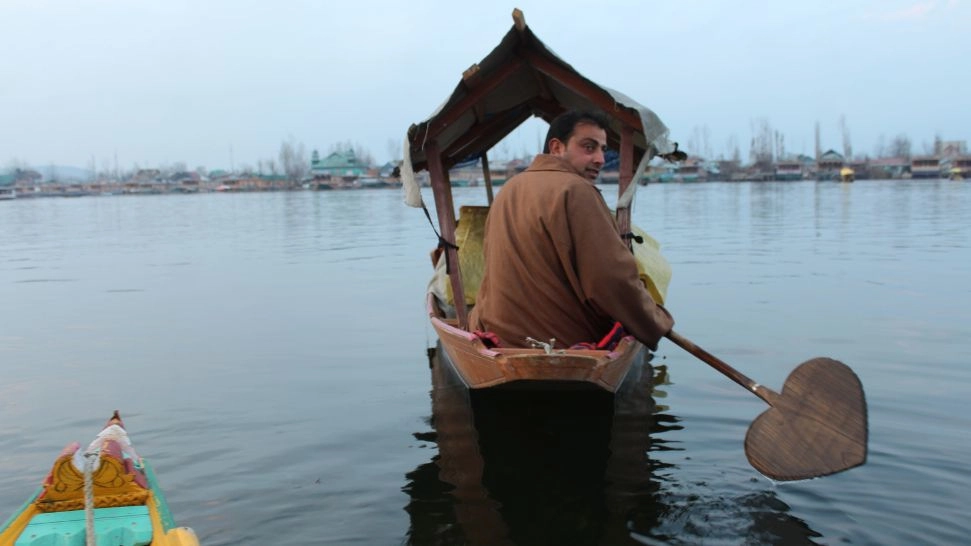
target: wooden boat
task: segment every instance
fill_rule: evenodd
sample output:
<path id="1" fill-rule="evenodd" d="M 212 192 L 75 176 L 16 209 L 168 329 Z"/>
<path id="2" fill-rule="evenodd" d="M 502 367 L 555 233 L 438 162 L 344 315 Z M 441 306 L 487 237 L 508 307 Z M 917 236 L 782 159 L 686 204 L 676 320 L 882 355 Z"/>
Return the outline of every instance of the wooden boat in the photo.
<path id="1" fill-rule="evenodd" d="M 468 327 L 468 313 L 482 273 L 466 271 L 481 258 L 481 234 L 467 233 L 457 238 L 457 224 L 466 232 L 483 223 L 487 207 L 478 212 L 464 207 L 461 225 L 456 222 L 449 168 L 480 160 L 488 203 L 492 202 L 493 193 L 487 151 L 533 115 L 548 122 L 567 109 L 599 110 L 608 116 L 607 144 L 620 153 L 616 218 L 621 234 L 634 234 L 629 215 L 636 180 L 641 178 L 651 158 L 659 155 L 671 160 L 686 158 L 667 138 L 668 130 L 654 113 L 623 94 L 593 83 L 549 50 L 526 25 L 521 10 L 513 10 L 514 25 L 490 54 L 464 72 L 454 92 L 430 118 L 409 127 L 400 174 L 407 204 L 426 209 L 415 173 L 428 170 L 438 222 L 439 249 L 432 262 L 447 270 L 447 298 L 433 291 L 427 297 L 427 310 L 445 356 L 468 387 L 475 389 L 508 385 L 537 387 L 586 385 L 615 392 L 633 365 L 643 359 L 644 347 L 632 337 L 625 337 L 611 350 L 555 350 L 543 339 L 526 348 L 488 348 Z M 662 302 L 671 271 L 655 246 L 641 250 L 648 255 L 642 277 L 658 301 Z"/>
<path id="2" fill-rule="evenodd" d="M 840 182 L 853 182 L 855 178 L 855 172 L 852 168 L 848 167 L 843 167 L 840 171 Z"/>
<path id="3" fill-rule="evenodd" d="M 0 546 L 69 546 L 91 544 L 118 546 L 199 546 L 198 538 L 190 528 L 176 526 L 151 466 L 134 451 L 117 410 L 85 451 L 77 442 L 69 444 L 56 460 L 51 471 L 35 494 L 0 527 Z"/>
<path id="4" fill-rule="evenodd" d="M 622 388 L 615 395 L 601 391 L 541 392 L 494 389 L 467 390 L 450 366 L 442 364 L 442 352 L 430 356 L 432 431 L 415 437 L 438 445 L 431 459 L 408 476 L 414 481 L 403 489 L 412 496 L 405 510 L 411 517 L 410 542 L 416 544 L 466 543 L 495 545 L 520 543 L 525 536 L 530 544 L 632 544 L 629 525 L 632 511 L 657 508 L 650 466 L 644 456 L 651 450 L 652 435 L 646 432 L 664 427 L 656 421 L 654 393 L 661 392 L 667 376 L 662 364 L 653 375 L 650 366 L 632 369 Z M 557 518 L 520 516 L 542 506 L 546 510 L 558 505 Z M 577 450 L 566 446 L 584 446 Z"/>

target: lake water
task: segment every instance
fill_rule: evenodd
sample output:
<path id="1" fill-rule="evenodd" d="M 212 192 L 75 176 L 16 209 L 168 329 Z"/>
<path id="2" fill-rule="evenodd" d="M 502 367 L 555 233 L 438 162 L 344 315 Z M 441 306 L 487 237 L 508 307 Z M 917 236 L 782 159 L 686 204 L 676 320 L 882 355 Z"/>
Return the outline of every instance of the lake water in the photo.
<path id="1" fill-rule="evenodd" d="M 773 483 L 748 466 L 742 444 L 748 426 L 766 404 L 666 340 L 655 356 L 656 376 L 633 374 L 618 397 L 582 397 L 470 396 L 426 353 L 436 340 L 424 314 L 424 290 L 431 272 L 429 252 L 437 241 L 420 209 L 407 208 L 395 190 L 23 199 L 0 203 L 0 521 L 34 491 L 60 449 L 71 440 L 89 441 L 114 409 L 120 409 L 139 452 L 153 462 L 177 522 L 194 528 L 204 544 L 953 544 L 967 542 L 971 496 L 971 420 L 968 397 L 971 381 L 971 183 L 948 181 L 859 181 L 849 185 L 830 182 L 669 184 L 639 188 L 633 215 L 636 223 L 658 238 L 674 272 L 667 300 L 678 331 L 761 383 L 779 390 L 792 368 L 813 356 L 830 356 L 852 366 L 863 382 L 869 407 L 870 454 L 866 465 L 831 477 L 794 483 Z M 484 203 L 483 188 L 457 189 L 456 204 Z"/>

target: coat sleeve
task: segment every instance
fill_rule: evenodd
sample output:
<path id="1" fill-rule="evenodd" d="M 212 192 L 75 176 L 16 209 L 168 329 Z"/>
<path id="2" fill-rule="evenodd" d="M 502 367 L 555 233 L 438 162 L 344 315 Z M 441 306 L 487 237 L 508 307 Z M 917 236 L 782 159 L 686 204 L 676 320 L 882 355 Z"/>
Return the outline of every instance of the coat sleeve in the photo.
<path id="1" fill-rule="evenodd" d="M 639 276 L 634 256 L 619 236 L 615 221 L 599 194 L 584 195 L 584 191 L 571 192 L 567 202 L 567 217 L 574 248 L 576 273 L 587 303 L 623 325 L 626 330 L 652 350 L 656 349 L 660 339 L 673 328 L 674 320 L 666 310 L 654 302 Z"/>

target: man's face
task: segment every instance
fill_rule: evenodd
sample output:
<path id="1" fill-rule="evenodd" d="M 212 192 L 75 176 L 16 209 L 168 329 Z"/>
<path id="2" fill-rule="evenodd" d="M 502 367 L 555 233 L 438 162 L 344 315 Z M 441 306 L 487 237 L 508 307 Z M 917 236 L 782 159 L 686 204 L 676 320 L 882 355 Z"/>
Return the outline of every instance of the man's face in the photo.
<path id="1" fill-rule="evenodd" d="M 606 131 L 594 124 L 584 123 L 578 123 L 574 128 L 572 134 L 566 143 L 556 139 L 550 140 L 550 153 L 566 160 L 585 177 L 592 181 L 596 179 L 604 163 L 604 153 L 606 149 Z"/>

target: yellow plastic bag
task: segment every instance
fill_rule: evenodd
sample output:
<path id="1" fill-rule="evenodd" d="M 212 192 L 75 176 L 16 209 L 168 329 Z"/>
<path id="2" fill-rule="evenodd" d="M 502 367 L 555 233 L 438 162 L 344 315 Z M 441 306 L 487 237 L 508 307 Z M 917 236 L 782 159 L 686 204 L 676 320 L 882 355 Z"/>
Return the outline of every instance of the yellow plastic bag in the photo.
<path id="1" fill-rule="evenodd" d="M 636 226 L 632 225 L 631 230 L 635 235 L 642 238 L 643 242 L 639 243 L 635 240 L 632 244 L 634 254 L 638 267 L 640 278 L 657 304 L 664 304 L 672 273 L 670 265 L 660 253 L 660 244 L 648 234 Z"/>

